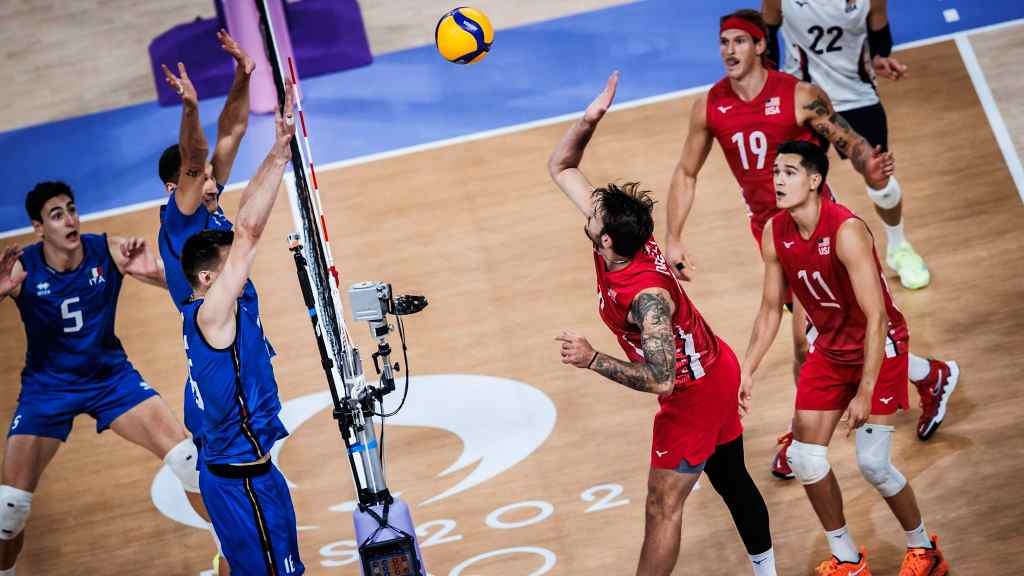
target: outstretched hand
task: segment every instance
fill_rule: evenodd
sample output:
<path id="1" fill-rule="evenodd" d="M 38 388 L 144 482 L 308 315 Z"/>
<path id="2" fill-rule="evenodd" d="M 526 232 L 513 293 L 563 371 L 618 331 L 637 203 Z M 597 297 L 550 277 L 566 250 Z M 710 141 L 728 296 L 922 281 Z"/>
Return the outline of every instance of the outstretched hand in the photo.
<path id="1" fill-rule="evenodd" d="M 738 396 L 739 410 L 739 414 L 741 418 L 745 417 L 749 413 L 751 408 L 753 381 L 752 375 L 744 369 L 741 373 L 740 386 Z"/>
<path id="2" fill-rule="evenodd" d="M 220 29 L 217 33 L 217 38 L 220 43 L 222 49 L 234 58 L 240 68 L 241 67 L 247 75 L 251 74 L 255 68 L 255 62 L 242 48 L 232 36 L 224 29 Z"/>
<path id="3" fill-rule="evenodd" d="M 879 189 L 883 188 L 885 184 L 895 171 L 895 160 L 892 152 L 882 152 L 881 146 L 875 146 L 866 164 L 866 174 L 868 182 L 875 188 Z"/>
<path id="4" fill-rule="evenodd" d="M 691 281 L 696 267 L 690 255 L 683 245 L 681 241 L 669 235 L 666 245 L 665 255 L 668 261 L 670 270 L 675 277 L 683 281 Z"/>
<path id="5" fill-rule="evenodd" d="M 157 268 L 155 258 L 149 249 L 145 239 L 137 237 L 129 237 L 123 239 L 119 247 L 120 253 L 124 260 L 123 273 L 132 276 L 148 276 Z"/>
<path id="6" fill-rule="evenodd" d="M 15 272 L 15 265 L 22 254 L 21 248 L 16 245 L 12 245 L 5 248 L 0 256 L 0 298 L 6 297 L 19 286 L 20 286 L 27 276 L 27 272 L 23 269 Z"/>
<path id="7" fill-rule="evenodd" d="M 603 91 L 595 98 L 587 108 L 584 114 L 583 121 L 588 123 L 595 124 L 601 120 L 610 107 L 614 99 L 620 74 L 616 69 L 610 76 Z"/>
<path id="8" fill-rule="evenodd" d="M 188 76 L 185 66 L 181 61 L 177 65 L 180 76 L 175 76 L 165 64 L 161 65 L 165 78 L 166 83 L 173 88 L 182 99 L 184 104 L 192 106 L 197 106 L 198 98 L 196 91 Z"/>
<path id="9" fill-rule="evenodd" d="M 291 151 L 290 144 L 296 129 L 295 125 L 296 121 L 294 110 L 294 86 L 290 80 L 286 78 L 285 83 L 285 100 L 283 106 L 278 109 L 275 114 L 276 139 L 273 153 L 283 160 L 291 160 Z"/>
<path id="10" fill-rule="evenodd" d="M 906 74 L 908 67 L 892 57 L 884 57 L 875 55 L 872 60 L 872 67 L 877 75 L 895 81 L 902 79 Z"/>
<path id="11" fill-rule="evenodd" d="M 579 368 L 588 368 L 595 356 L 595 351 L 586 338 L 572 331 L 564 331 L 554 339 L 561 342 L 560 351 L 563 364 L 570 364 Z"/>

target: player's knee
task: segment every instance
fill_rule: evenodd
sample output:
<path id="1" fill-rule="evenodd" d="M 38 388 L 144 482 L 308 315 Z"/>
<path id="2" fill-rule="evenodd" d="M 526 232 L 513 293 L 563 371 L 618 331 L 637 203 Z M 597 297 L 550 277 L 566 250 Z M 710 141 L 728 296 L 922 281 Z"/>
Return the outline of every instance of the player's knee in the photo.
<path id="1" fill-rule="evenodd" d="M 794 440 L 787 451 L 787 461 L 798 480 L 805 486 L 819 482 L 827 476 L 830 470 L 830 466 L 827 457 L 829 447 L 821 445 L 804 443 Z"/>
<path id="2" fill-rule="evenodd" d="M 199 475 L 197 467 L 197 449 L 191 438 L 187 438 L 173 447 L 164 457 L 164 462 L 179 480 L 186 491 L 195 493 L 199 493 Z"/>
<path id="3" fill-rule="evenodd" d="M 645 510 L 647 516 L 649 520 L 661 521 L 666 520 L 676 515 L 681 514 L 682 506 L 685 495 L 683 494 L 674 493 L 666 487 L 651 483 L 648 487 Z"/>
<path id="4" fill-rule="evenodd" d="M 879 208 L 886 209 L 891 209 L 897 207 L 901 201 L 902 195 L 901 187 L 895 177 L 891 175 L 887 186 L 880 190 L 874 189 L 868 185 L 867 191 L 870 198 Z"/>
<path id="5" fill-rule="evenodd" d="M 0 490 L 0 540 L 11 540 L 18 536 L 24 528 L 29 516 L 33 493 L 6 485 L 1 485 Z"/>
<path id="6" fill-rule="evenodd" d="M 856 449 L 858 465 L 864 478 L 878 490 L 883 497 L 888 498 L 896 495 L 906 486 L 907 482 L 904 476 L 891 463 L 890 450 L 893 427 L 871 424 L 866 424 L 857 430 L 856 437 Z"/>

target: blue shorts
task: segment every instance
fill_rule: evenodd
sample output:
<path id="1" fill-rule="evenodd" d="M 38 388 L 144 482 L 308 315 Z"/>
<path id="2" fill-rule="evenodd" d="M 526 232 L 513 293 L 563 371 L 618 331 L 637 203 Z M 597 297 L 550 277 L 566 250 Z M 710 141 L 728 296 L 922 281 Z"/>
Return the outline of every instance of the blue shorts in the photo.
<path id="1" fill-rule="evenodd" d="M 29 435 L 47 437 L 65 441 L 71 432 L 74 418 L 83 413 L 90 414 L 96 421 L 97 434 L 103 432 L 121 415 L 158 393 L 148 385 L 130 363 L 126 364 L 101 380 L 83 383 L 83 390 L 77 391 L 58 390 L 36 384 L 30 379 L 23 379 L 18 405 L 12 420 L 8 435 Z"/>
<path id="2" fill-rule="evenodd" d="M 223 553 L 229 564 L 233 575 L 252 575 L 297 576 L 305 572 L 299 556 L 295 513 L 286 481 L 276 466 L 270 464 L 266 473 L 248 478 L 227 478 L 216 475 L 207 468 L 202 468 L 200 475 L 200 489 Z"/>

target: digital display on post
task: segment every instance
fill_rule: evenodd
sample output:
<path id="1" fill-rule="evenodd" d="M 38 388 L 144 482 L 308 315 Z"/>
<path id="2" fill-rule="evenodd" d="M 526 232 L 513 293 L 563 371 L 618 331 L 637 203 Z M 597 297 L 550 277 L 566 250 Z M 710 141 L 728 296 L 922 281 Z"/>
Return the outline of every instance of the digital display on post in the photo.
<path id="1" fill-rule="evenodd" d="M 402 552 L 393 555 L 377 557 L 369 561 L 370 571 L 370 576 L 414 576 L 411 557 L 406 553 Z"/>

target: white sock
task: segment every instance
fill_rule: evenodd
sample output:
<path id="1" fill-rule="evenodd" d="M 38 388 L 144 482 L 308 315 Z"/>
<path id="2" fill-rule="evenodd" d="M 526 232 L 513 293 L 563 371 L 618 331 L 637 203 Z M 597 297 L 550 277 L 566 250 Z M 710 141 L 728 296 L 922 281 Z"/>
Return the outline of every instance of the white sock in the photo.
<path id="1" fill-rule="evenodd" d="M 922 519 L 920 526 L 914 530 L 905 532 L 907 537 L 908 548 L 932 548 L 931 540 L 929 538 Z"/>
<path id="2" fill-rule="evenodd" d="M 928 360 L 912 353 L 909 353 L 909 368 L 908 373 L 909 379 L 913 382 L 918 382 L 927 378 L 930 372 L 930 364 Z"/>
<path id="3" fill-rule="evenodd" d="M 890 252 L 907 241 L 904 235 L 903 223 L 901 219 L 901 222 L 895 226 L 890 226 L 883 222 L 883 226 L 885 230 L 887 238 L 887 250 Z"/>
<path id="4" fill-rule="evenodd" d="M 842 562 L 855 563 L 859 561 L 860 556 L 855 543 L 848 531 L 848 527 L 845 525 L 838 529 L 833 531 L 826 531 L 827 538 L 832 554 Z"/>
<path id="5" fill-rule="evenodd" d="M 754 576 L 776 576 L 775 558 L 773 548 L 769 548 L 766 552 L 754 555 L 748 555 L 752 564 Z"/>
<path id="6" fill-rule="evenodd" d="M 12 567 L 6 570 L 0 570 L 0 576 L 15 576 L 15 568 L 13 565 Z"/>

